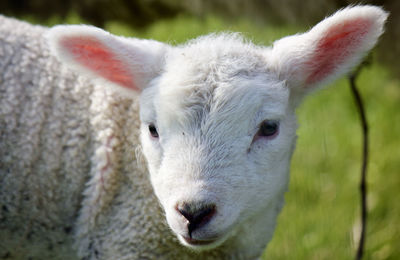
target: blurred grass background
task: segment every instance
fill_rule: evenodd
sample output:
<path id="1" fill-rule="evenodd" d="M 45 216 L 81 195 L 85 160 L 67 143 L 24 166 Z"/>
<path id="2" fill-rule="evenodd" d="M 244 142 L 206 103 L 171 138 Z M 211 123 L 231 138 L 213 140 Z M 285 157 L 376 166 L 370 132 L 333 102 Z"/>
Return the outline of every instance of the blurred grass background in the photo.
<path id="1" fill-rule="evenodd" d="M 279 218 L 274 238 L 263 255 L 263 259 L 354 259 L 360 229 L 359 186 L 361 161 L 361 129 L 357 112 L 347 79 L 343 78 L 326 88 L 311 95 L 298 110 L 299 124 L 297 148 L 293 158 L 289 193 L 286 194 L 286 204 Z M 239 31 L 258 44 L 268 45 L 283 36 L 306 30 L 314 23 L 341 6 L 346 5 L 350 1 L 322 1 L 314 5 L 308 0 L 296 1 L 294 6 L 288 7 L 294 0 L 268 1 L 252 0 L 253 5 L 242 7 L 240 0 L 229 2 L 218 0 L 213 5 L 211 1 L 178 1 L 170 0 L 148 1 L 121 0 L 109 1 L 66 1 L 62 4 L 47 4 L 47 10 L 39 12 L 40 4 L 47 0 L 16 0 L 0 2 L 0 13 L 11 15 L 35 23 L 50 25 L 61 23 L 89 23 L 98 25 L 113 33 L 126 36 L 155 39 L 176 45 L 199 35 L 221 31 Z M 370 158 L 368 172 L 368 200 L 369 214 L 365 253 L 365 259 L 400 259 L 400 206 L 399 200 L 400 180 L 400 91 L 398 50 L 400 45 L 398 40 L 399 30 L 396 26 L 398 20 L 392 18 L 388 26 L 388 35 L 373 54 L 372 65 L 363 69 L 357 83 L 365 102 L 370 129 Z M 399 1 L 373 1 L 396 14 Z M 107 2 L 115 3 L 115 9 L 108 9 L 111 13 L 103 14 Z M 81 11 L 96 2 L 100 5 L 90 12 Z M 258 2 L 269 3 L 264 9 L 255 7 Z M 263 12 L 269 15 L 270 19 L 262 18 Z M 123 14 L 121 19 L 115 18 L 114 14 Z"/>

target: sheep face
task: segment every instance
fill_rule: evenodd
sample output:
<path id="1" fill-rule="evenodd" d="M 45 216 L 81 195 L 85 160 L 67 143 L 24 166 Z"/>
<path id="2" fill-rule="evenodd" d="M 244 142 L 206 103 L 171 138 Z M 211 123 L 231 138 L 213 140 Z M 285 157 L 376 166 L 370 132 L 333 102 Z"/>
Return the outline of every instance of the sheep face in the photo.
<path id="1" fill-rule="evenodd" d="M 141 99 L 142 142 L 144 153 L 149 163 L 151 179 L 156 194 L 164 208 L 168 222 L 183 244 L 199 249 L 215 246 L 222 242 L 253 216 L 276 206 L 276 200 L 281 201 L 288 179 L 289 161 L 294 146 L 296 125 L 293 110 L 289 104 L 289 89 L 267 67 L 266 56 L 263 51 L 244 43 L 235 36 L 221 35 L 219 36 L 202 38 L 169 54 L 164 72 L 143 93 Z"/>
<path id="2" fill-rule="evenodd" d="M 157 42 L 113 36 L 99 29 L 87 26 L 57 26 L 48 33 L 51 50 L 61 61 L 130 97 L 141 90 L 141 140 L 154 190 L 165 212 L 169 226 L 184 245 L 200 250 L 213 248 L 229 240 L 239 246 L 263 248 L 271 237 L 275 224 L 275 220 L 283 202 L 283 194 L 287 187 L 290 159 L 295 143 L 296 120 L 294 110 L 308 92 L 350 70 L 376 42 L 383 29 L 383 25 L 387 15 L 382 9 L 370 6 L 358 6 L 342 10 L 318 24 L 307 33 L 286 37 L 278 41 L 270 48 L 256 46 L 243 40 L 238 35 L 226 34 L 201 37 L 182 46 L 174 47 Z"/>

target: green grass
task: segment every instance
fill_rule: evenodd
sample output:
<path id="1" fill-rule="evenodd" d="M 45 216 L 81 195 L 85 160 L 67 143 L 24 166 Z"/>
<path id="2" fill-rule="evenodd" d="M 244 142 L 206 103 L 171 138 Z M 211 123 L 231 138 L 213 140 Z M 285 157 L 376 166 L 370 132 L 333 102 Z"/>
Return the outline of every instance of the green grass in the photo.
<path id="1" fill-rule="evenodd" d="M 202 19 L 196 19 L 192 17 L 184 16 L 180 16 L 175 19 L 162 21 L 151 26 L 145 30 L 133 30 L 128 26 L 115 22 L 110 22 L 106 24 L 106 29 L 114 34 L 121 35 L 144 38 L 149 38 L 173 44 L 179 44 L 197 36 L 215 32 L 227 31 L 236 32 L 240 32 L 248 38 L 259 44 L 269 45 L 276 39 L 298 31 L 294 28 L 288 28 L 264 27 L 256 26 L 248 21 L 243 19 L 239 19 L 233 23 L 229 23 L 214 16 L 209 16 Z"/>
<path id="2" fill-rule="evenodd" d="M 286 196 L 286 204 L 278 220 L 278 226 L 273 239 L 264 255 L 264 259 L 353 259 L 358 241 L 359 227 L 359 198 L 358 185 L 360 177 L 361 143 L 361 131 L 357 112 L 346 79 L 341 79 L 333 85 L 310 96 L 298 110 L 300 126 L 297 147 L 292 163 L 290 189 Z M 358 85 L 365 100 L 370 128 L 371 149 L 368 179 L 369 218 L 365 259 L 400 259 L 400 203 L 398 202 L 400 186 L 400 142 L 398 136 L 400 132 L 400 83 L 392 78 L 384 68 L 375 63 L 372 67 L 364 69 L 358 80 Z M 207 17 L 199 19 L 182 16 L 172 20 L 162 21 L 143 31 L 133 30 L 123 25 L 113 22 L 107 24 L 106 29 L 117 34 L 154 39 L 176 44 L 202 34 L 218 31 L 239 31 L 249 38 L 260 44 L 269 44 L 280 37 L 297 32 L 298 28 L 259 26 L 244 20 L 229 23 L 215 17 Z M 72 16 L 68 21 L 76 23 L 77 18 Z"/>

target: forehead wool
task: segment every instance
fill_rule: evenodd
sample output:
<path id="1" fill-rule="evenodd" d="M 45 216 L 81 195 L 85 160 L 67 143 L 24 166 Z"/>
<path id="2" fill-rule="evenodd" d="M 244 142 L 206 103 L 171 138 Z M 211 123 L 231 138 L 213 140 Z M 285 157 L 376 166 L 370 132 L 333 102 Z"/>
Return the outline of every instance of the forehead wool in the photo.
<path id="1" fill-rule="evenodd" d="M 268 81 L 271 76 L 267 69 L 265 58 L 261 53 L 260 48 L 251 43 L 246 41 L 238 34 L 214 34 L 198 38 L 178 48 L 168 55 L 164 76 L 160 79 L 157 103 L 159 117 L 162 122 L 158 122 L 171 130 L 171 125 L 188 125 L 188 121 L 196 122 L 196 127 L 200 127 L 207 115 L 218 112 L 220 118 L 224 118 L 224 112 L 232 114 L 232 111 L 244 102 L 251 103 L 244 109 L 238 110 L 234 117 L 241 118 L 240 113 L 244 114 L 255 107 L 260 105 L 263 96 L 257 95 L 251 96 L 251 88 L 264 88 L 267 96 Z M 249 102 L 249 98 L 255 99 Z"/>

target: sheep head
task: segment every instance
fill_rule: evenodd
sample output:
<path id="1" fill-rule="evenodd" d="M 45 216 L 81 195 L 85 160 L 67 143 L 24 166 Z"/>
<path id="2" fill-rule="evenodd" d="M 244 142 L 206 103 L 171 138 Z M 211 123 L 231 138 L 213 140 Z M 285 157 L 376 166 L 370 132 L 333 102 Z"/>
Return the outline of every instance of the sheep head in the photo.
<path id="1" fill-rule="evenodd" d="M 342 75 L 358 64 L 366 52 L 372 48 L 383 31 L 383 25 L 387 15 L 381 8 L 369 6 L 357 6 L 344 9 L 327 18 L 306 33 L 287 37 L 275 42 L 272 47 L 256 46 L 236 34 L 217 34 L 200 37 L 181 46 L 174 47 L 160 42 L 118 37 L 91 26 L 58 26 L 50 30 L 48 37 L 52 51 L 65 64 L 109 86 L 124 95 L 131 97 L 140 92 L 141 140 L 154 190 L 165 212 L 169 226 L 183 244 L 196 250 L 205 250 L 217 247 L 229 239 L 262 247 L 269 241 L 275 226 L 275 219 L 283 203 L 283 196 L 288 184 L 290 159 L 295 146 L 296 134 L 296 124 L 295 109 L 306 94 Z M 240 231 L 240 238 L 232 239 Z"/>

